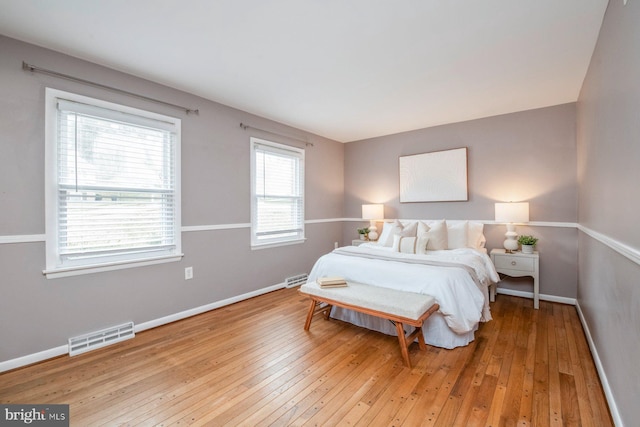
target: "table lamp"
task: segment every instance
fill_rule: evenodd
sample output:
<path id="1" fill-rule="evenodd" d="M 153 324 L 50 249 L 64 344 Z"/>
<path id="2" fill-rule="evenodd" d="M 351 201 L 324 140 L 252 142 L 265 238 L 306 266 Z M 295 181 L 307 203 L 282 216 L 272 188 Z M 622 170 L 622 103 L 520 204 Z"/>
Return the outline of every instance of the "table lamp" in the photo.
<path id="1" fill-rule="evenodd" d="M 501 223 L 506 223 L 507 231 L 505 234 L 505 240 L 503 245 L 507 253 L 511 253 L 518 250 L 517 234 L 515 231 L 515 223 L 525 223 L 529 221 L 529 202 L 520 202 L 516 203 L 512 202 L 507 203 L 495 203 L 495 221 Z"/>
<path id="2" fill-rule="evenodd" d="M 376 220 L 380 220 L 384 219 L 384 204 L 362 204 L 362 218 L 370 220 L 369 233 L 368 235 L 370 240 L 374 241 L 378 239 L 378 235 L 377 231 Z"/>

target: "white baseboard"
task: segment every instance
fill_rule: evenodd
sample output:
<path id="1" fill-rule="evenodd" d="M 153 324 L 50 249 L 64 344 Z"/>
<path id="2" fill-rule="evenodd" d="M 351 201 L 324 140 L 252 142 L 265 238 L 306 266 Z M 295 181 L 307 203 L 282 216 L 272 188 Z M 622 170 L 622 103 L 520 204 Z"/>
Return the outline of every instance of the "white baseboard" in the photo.
<path id="1" fill-rule="evenodd" d="M 240 295 L 184 311 L 150 321 L 135 325 L 135 331 L 136 333 L 193 316 L 218 308 L 238 302 L 286 287 L 285 282 Z"/>
<path id="2" fill-rule="evenodd" d="M 605 395 L 615 426 L 624 426 L 616 404 L 603 366 L 592 338 L 590 331 L 583 314 L 579 303 L 576 303 L 576 308 L 593 358 Z"/>
<path id="3" fill-rule="evenodd" d="M 166 324 L 200 314 L 205 312 L 241 301 L 286 287 L 285 282 L 240 295 L 184 311 L 178 313 L 135 325 L 135 333 L 139 332 Z M 63 355 L 68 354 L 68 344 L 60 346 L 28 355 L 0 362 L 0 373 L 32 364 Z"/>
<path id="4" fill-rule="evenodd" d="M 545 294 L 540 294 L 539 297 L 540 300 L 555 302 L 571 305 L 576 305 L 576 298 L 571 298 L 558 296 Z M 533 292 L 521 291 L 503 288 L 497 287 L 497 293 L 502 294 L 533 299 L 534 297 Z"/>
<path id="5" fill-rule="evenodd" d="M 21 357 L 1 362 L 0 363 L 0 373 L 39 362 L 56 357 L 67 354 L 69 349 L 67 344 Z"/>

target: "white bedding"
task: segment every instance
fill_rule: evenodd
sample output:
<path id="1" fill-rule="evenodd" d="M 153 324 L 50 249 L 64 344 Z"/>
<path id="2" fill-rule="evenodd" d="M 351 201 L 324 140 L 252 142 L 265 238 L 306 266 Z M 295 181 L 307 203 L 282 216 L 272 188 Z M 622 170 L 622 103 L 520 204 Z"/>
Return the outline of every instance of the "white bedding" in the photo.
<path id="1" fill-rule="evenodd" d="M 345 247 L 323 256 L 315 264 L 309 276 L 309 281 L 315 281 L 318 277 L 331 276 L 340 276 L 350 281 L 371 285 L 427 294 L 435 297 L 440 309 L 425 322 L 423 329 L 426 343 L 447 349 L 466 345 L 472 341 L 479 322 L 491 320 L 488 299 L 488 285 L 499 280 L 494 267 L 486 253 L 475 249 L 465 248 L 451 250 L 431 251 L 424 255 L 398 253 L 375 245 L 362 245 L 358 247 Z M 386 320 L 335 307 L 332 311 L 332 317 L 391 335 L 396 335 L 394 326 Z M 462 263 L 472 268 L 476 273 L 478 284 L 464 268 L 427 265 L 419 264 L 421 259 L 427 260 Z M 371 256 L 379 253 L 392 260 L 373 259 L 357 255 Z"/>

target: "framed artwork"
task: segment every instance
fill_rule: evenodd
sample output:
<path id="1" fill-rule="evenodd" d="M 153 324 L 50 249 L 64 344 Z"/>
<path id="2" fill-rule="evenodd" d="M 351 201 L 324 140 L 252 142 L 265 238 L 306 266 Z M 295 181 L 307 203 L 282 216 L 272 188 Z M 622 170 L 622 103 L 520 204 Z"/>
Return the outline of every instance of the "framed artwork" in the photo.
<path id="1" fill-rule="evenodd" d="M 468 201 L 467 176 L 467 147 L 456 149 L 419 154 L 399 157 L 399 169 L 400 203 L 419 202 Z"/>

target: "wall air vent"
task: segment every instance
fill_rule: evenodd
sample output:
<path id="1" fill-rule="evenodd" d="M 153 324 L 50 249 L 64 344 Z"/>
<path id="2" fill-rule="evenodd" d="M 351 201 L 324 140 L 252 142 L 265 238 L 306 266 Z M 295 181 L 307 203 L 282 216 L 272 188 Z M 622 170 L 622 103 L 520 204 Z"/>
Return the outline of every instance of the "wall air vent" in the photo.
<path id="1" fill-rule="evenodd" d="M 133 338 L 135 335 L 133 322 L 129 322 L 124 324 L 93 332 L 77 337 L 69 338 L 69 355 L 73 356 L 84 353 L 88 351 L 93 350 L 128 339 Z"/>
<path id="2" fill-rule="evenodd" d="M 307 282 L 308 276 L 308 274 L 304 273 L 306 274 L 301 274 L 287 278 L 286 277 L 285 283 L 287 288 L 290 288 L 301 285 Z"/>

